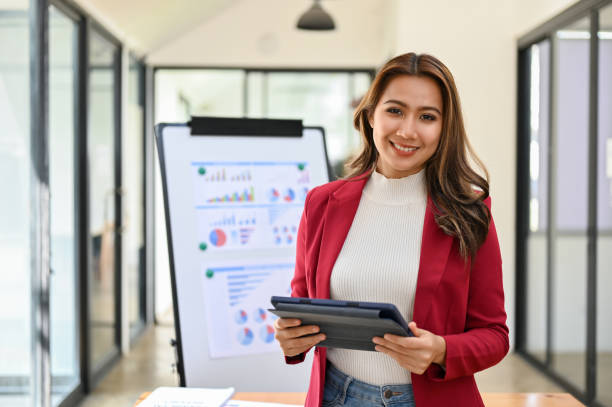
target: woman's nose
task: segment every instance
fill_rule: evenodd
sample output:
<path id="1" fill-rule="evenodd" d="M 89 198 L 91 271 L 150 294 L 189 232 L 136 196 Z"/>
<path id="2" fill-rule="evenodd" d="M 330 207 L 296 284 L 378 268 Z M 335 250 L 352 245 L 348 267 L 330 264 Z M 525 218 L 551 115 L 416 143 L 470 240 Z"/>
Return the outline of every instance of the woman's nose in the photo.
<path id="1" fill-rule="evenodd" d="M 397 135 L 403 137 L 413 137 L 416 133 L 416 128 L 414 119 L 410 118 L 407 118 L 403 120 L 402 121 L 396 132 Z"/>

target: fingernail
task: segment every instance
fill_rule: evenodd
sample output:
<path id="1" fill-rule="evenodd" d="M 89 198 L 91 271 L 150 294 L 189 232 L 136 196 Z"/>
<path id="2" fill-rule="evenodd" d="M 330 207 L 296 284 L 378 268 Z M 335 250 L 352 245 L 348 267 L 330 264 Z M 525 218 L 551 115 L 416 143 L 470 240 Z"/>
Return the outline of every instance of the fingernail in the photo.
<path id="1" fill-rule="evenodd" d="M 319 331 L 319 328 L 317 327 L 313 327 L 311 330 L 311 332 L 315 333 Z"/>

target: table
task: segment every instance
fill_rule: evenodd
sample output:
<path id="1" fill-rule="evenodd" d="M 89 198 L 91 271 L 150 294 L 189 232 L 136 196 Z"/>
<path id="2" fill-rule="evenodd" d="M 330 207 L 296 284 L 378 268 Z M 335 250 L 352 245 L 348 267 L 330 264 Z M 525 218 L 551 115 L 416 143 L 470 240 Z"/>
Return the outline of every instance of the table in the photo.
<path id="1" fill-rule="evenodd" d="M 490 407 L 581 407 L 585 406 L 568 393 L 481 393 L 485 406 Z M 238 392 L 231 398 L 235 400 L 254 401 L 293 404 L 304 405 L 305 393 L 285 393 L 255 392 Z M 143 400 L 151 393 L 149 392 L 142 394 L 135 405 L 139 404 Z"/>

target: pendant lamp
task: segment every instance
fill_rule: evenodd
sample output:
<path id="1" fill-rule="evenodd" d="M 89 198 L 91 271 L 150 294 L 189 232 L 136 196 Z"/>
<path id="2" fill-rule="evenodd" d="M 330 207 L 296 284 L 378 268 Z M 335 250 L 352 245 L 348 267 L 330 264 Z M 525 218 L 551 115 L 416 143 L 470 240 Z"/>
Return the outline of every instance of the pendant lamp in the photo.
<path id="1" fill-rule="evenodd" d="M 314 0 L 313 4 L 299 19 L 297 26 L 298 29 L 311 30 L 335 30 L 335 25 L 333 19 L 319 4 L 320 0 Z"/>

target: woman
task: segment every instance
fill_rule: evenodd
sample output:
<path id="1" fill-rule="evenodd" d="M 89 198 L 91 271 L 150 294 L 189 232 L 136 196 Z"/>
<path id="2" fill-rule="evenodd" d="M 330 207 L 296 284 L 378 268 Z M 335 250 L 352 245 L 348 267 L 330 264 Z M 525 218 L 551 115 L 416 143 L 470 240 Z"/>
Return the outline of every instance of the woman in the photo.
<path id="1" fill-rule="evenodd" d="M 377 352 L 316 348 L 306 406 L 368 406 L 392 404 L 423 407 L 442 406 L 483 406 L 473 374 L 498 363 L 509 349 L 504 302 L 500 250 L 491 214 L 488 181 L 470 167 L 469 156 L 486 172 L 483 165 L 474 155 L 466 137 L 458 95 L 451 72 L 433 56 L 410 53 L 393 58 L 380 70 L 354 115 L 354 124 L 362 135 L 363 149 L 348 165 L 349 177 L 313 189 L 307 198 L 298 233 L 296 267 L 292 285 L 292 296 L 394 303 L 407 321 L 415 337 L 386 336 L 373 339 Z M 296 319 L 278 319 L 275 323 L 276 335 L 288 363 L 300 363 L 309 349 L 324 339 L 317 326 L 302 326 Z"/>

